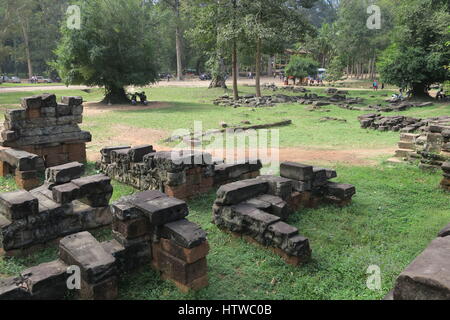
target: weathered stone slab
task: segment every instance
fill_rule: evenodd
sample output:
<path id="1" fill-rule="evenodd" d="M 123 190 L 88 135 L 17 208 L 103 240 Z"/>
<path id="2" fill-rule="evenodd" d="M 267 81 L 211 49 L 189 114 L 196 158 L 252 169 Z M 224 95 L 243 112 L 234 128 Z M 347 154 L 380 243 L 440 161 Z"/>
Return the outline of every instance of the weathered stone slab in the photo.
<path id="1" fill-rule="evenodd" d="M 280 164 L 280 175 L 283 177 L 290 179 L 303 181 L 307 181 L 313 179 L 313 166 L 306 165 L 298 163 L 292 162 L 284 162 Z"/>
<path id="2" fill-rule="evenodd" d="M 188 215 L 188 208 L 186 202 L 175 198 L 167 197 L 163 197 L 152 200 L 141 202 L 136 203 L 136 207 L 141 210 L 147 215 L 149 219 L 151 224 L 157 226 L 161 225 L 178 220 L 182 219 Z"/>
<path id="3" fill-rule="evenodd" d="M 280 246 L 290 238 L 296 235 L 298 235 L 298 229 L 282 221 L 277 221 L 279 222 L 274 223 L 269 226 L 265 236 L 278 246 Z"/>
<path id="4" fill-rule="evenodd" d="M 261 194 L 267 193 L 269 187 L 268 183 L 262 180 L 254 179 L 250 179 L 248 180 L 240 181 L 228 184 L 220 187 L 217 192 L 217 196 L 216 203 L 223 205 L 231 205 L 239 203 L 257 196 Z"/>
<path id="5" fill-rule="evenodd" d="M 42 104 L 42 96 L 36 95 L 37 96 L 26 97 L 21 99 L 21 104 L 24 109 L 37 109 L 41 108 Z"/>
<path id="6" fill-rule="evenodd" d="M 22 190 L 21 191 L 17 191 L 5 193 L 0 194 L 0 214 L 2 214 L 8 219 L 13 221 L 21 219 L 31 215 L 34 215 L 38 213 L 38 200 L 30 193 L 26 191 Z"/>
<path id="7" fill-rule="evenodd" d="M 143 157 L 147 154 L 155 152 L 154 151 L 153 146 L 149 145 L 143 145 L 141 146 L 137 146 L 133 147 L 128 150 L 128 154 L 131 162 L 141 162 L 143 161 Z"/>
<path id="8" fill-rule="evenodd" d="M 268 183 L 269 187 L 268 193 L 272 195 L 280 197 L 283 199 L 287 199 L 291 194 L 293 190 L 293 186 L 294 182 L 293 180 L 277 176 L 269 175 L 264 175 L 256 178 L 260 180 L 265 181 Z"/>
<path id="9" fill-rule="evenodd" d="M 20 278 L 14 277 L 4 279 L 0 279 L 0 300 L 26 300 L 31 299 L 31 294 L 27 290 Z"/>
<path id="10" fill-rule="evenodd" d="M 196 224 L 185 219 L 181 219 L 164 225 L 161 231 L 161 236 L 164 238 L 169 239 L 173 241 L 177 244 L 185 248 L 190 249 L 195 247 L 199 245 L 206 240 L 206 233 L 201 227 Z"/>
<path id="11" fill-rule="evenodd" d="M 102 245 L 88 232 L 81 232 L 76 234 L 70 235 L 64 238 L 60 241 L 59 252 L 60 259 L 68 265 L 76 265 L 80 267 L 82 274 L 82 278 L 87 282 L 93 284 L 98 283 L 115 275 L 116 271 L 114 267 L 115 259 L 110 253 L 106 252 Z"/>
<path id="12" fill-rule="evenodd" d="M 71 162 L 63 165 L 51 167 L 46 169 L 45 174 L 46 181 L 50 183 L 63 184 L 71 181 L 72 180 L 80 178 L 84 173 L 84 165 L 78 162 Z"/>
<path id="13" fill-rule="evenodd" d="M 450 237 L 444 237 L 433 240 L 427 248 L 403 271 L 397 279 L 394 290 L 394 300 L 450 300 Z"/>
<path id="14" fill-rule="evenodd" d="M 356 190 L 354 186 L 349 184 L 341 184 L 332 182 L 328 182 L 327 187 L 327 194 L 341 199 L 346 199 L 352 197 L 356 192 Z"/>
<path id="15" fill-rule="evenodd" d="M 68 276 L 67 269 L 69 267 L 59 260 L 56 260 L 51 262 L 38 265 L 25 270 L 20 274 L 26 284 L 29 292 L 30 292 L 34 299 L 47 299 L 45 300 L 54 299 L 63 299 L 67 290 L 67 286 L 66 281 Z"/>
<path id="16" fill-rule="evenodd" d="M 74 200 L 78 198 L 80 194 L 80 187 L 72 183 L 67 183 L 62 185 L 54 186 L 52 189 L 53 200 L 58 203 L 60 204 L 64 204 L 69 203 Z"/>
<path id="17" fill-rule="evenodd" d="M 0 149 L 0 161 L 3 161 L 20 171 L 26 171 L 39 170 L 43 169 L 43 160 L 38 156 L 34 154 L 24 151 L 10 148 Z"/>
<path id="18" fill-rule="evenodd" d="M 107 176 L 103 174 L 95 175 L 84 177 L 78 179 L 72 180 L 72 183 L 76 185 L 80 188 L 80 194 L 85 195 L 103 193 L 108 190 L 110 185 L 111 179 Z"/>

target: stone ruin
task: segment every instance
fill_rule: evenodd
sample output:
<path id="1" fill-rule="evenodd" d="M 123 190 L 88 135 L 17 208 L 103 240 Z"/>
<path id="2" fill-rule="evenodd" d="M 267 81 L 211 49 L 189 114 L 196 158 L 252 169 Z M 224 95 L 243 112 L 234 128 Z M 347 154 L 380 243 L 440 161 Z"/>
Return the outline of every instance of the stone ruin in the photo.
<path id="1" fill-rule="evenodd" d="M 446 121 L 430 122 L 428 126 L 421 128 L 422 132 L 417 134 L 411 133 L 401 133 L 398 145 L 399 149 L 396 149 L 395 158 L 389 160 L 393 162 L 406 161 L 419 161 L 419 167 L 422 169 L 438 169 L 442 166 L 444 162 L 450 159 L 450 118 Z"/>
<path id="2" fill-rule="evenodd" d="M 367 114 L 359 116 L 358 119 L 363 129 L 371 129 L 381 131 L 391 131 L 408 133 L 412 133 L 418 131 L 424 131 L 429 125 L 434 124 L 444 124 L 450 122 L 450 116 L 443 116 L 424 119 L 402 116 L 381 116 L 381 114 L 376 114 Z"/>
<path id="3" fill-rule="evenodd" d="M 41 171 L 44 167 L 51 167 L 75 161 L 80 162 L 86 162 L 86 142 L 91 141 L 91 134 L 80 129 L 78 125 L 82 122 L 83 104 L 82 97 L 62 97 L 62 103 L 57 103 L 55 94 L 45 94 L 21 99 L 21 109 L 10 109 L 6 111 L 4 124 L 1 133 L 0 146 L 11 148 L 0 150 L 0 166 L 2 175 L 13 174 L 19 186 L 25 189 L 30 189 L 36 186 L 36 171 Z M 23 165 L 25 161 L 29 165 Z M 40 157 L 40 160 L 35 157 Z"/>
<path id="4" fill-rule="evenodd" d="M 14 176 L 15 181 L 18 187 L 22 189 L 29 190 L 38 187 L 41 183 L 39 178 L 39 174 L 44 171 L 45 168 L 44 163 L 42 158 L 34 154 L 25 151 L 9 148 L 0 149 L 0 176 L 5 177 L 10 175 Z"/>
<path id="5" fill-rule="evenodd" d="M 332 203 L 340 206 L 344 206 L 350 203 L 352 197 L 356 192 L 355 187 L 347 184 L 341 184 L 329 181 L 337 176 L 336 171 L 292 162 L 283 162 L 280 167 L 281 176 L 261 176 L 254 179 L 244 180 L 221 186 L 218 190 L 216 199 L 213 208 L 213 223 L 223 230 L 229 231 L 239 237 L 243 236 L 250 241 L 269 248 L 284 259 L 288 263 L 296 266 L 309 260 L 311 251 L 308 239 L 300 235 L 298 229 L 286 223 L 289 216 L 303 207 L 315 208 L 321 203 Z"/>
<path id="6" fill-rule="evenodd" d="M 449 191 L 450 191 L 450 160 L 446 162 L 441 166 L 443 173 L 443 178 L 441 182 L 441 186 L 444 190 Z"/>
<path id="7" fill-rule="evenodd" d="M 427 248 L 402 272 L 396 280 L 394 289 L 385 297 L 385 300 L 450 300 L 450 270 L 449 266 L 450 252 L 450 224 L 440 231 L 437 238 L 431 242 Z"/>
<path id="8" fill-rule="evenodd" d="M 188 199 L 196 195 L 208 192 L 217 186 L 239 180 L 253 178 L 259 175 L 262 163 L 258 160 L 237 164 L 228 164 L 220 160 L 213 160 L 211 154 L 191 151 L 164 151 L 156 152 L 151 145 L 133 146 L 108 147 L 101 150 L 102 159 L 96 164 L 99 170 L 113 179 L 132 186 L 140 190 L 159 190 L 171 196 L 181 199 Z"/>
<path id="9" fill-rule="evenodd" d="M 22 190 L 0 194 L 0 250 L 7 256 L 21 255 L 43 247 L 48 243 L 70 234 L 110 225 L 112 220 L 109 203 L 112 193 L 112 187 L 110 183 L 110 178 L 102 174 L 83 177 L 84 165 L 77 162 L 67 164 L 46 169 L 46 180 L 43 185 L 30 191 Z"/>
<path id="10" fill-rule="evenodd" d="M 115 299 L 118 294 L 118 279 L 122 274 L 134 271 L 143 267 L 152 267 L 161 273 L 162 277 L 171 281 L 183 292 L 200 289 L 208 285 L 207 266 L 206 258 L 209 248 L 205 232 L 197 225 L 185 219 L 188 214 L 188 208 L 185 202 L 168 196 L 158 191 L 147 191 L 124 197 L 112 204 L 112 240 L 100 242 L 87 231 L 71 234 L 59 241 L 59 256 L 57 260 L 30 268 L 22 272 L 17 276 L 0 280 L 0 300 L 25 299 L 39 300 L 44 299 L 64 299 L 70 291 L 66 283 L 69 276 L 68 267 L 79 266 L 81 273 L 81 289 L 74 292 L 79 299 Z"/>

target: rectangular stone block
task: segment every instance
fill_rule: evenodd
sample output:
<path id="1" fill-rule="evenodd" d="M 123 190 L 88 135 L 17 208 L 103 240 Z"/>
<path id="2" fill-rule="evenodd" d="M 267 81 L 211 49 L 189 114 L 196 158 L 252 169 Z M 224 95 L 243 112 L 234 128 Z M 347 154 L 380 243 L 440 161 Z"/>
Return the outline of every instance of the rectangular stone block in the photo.
<path id="1" fill-rule="evenodd" d="M 41 108 L 42 104 L 42 96 L 41 96 L 35 95 L 37 96 L 26 97 L 21 99 L 21 104 L 23 108 L 27 110 L 30 109 L 37 109 Z"/>
<path id="2" fill-rule="evenodd" d="M 142 146 L 137 146 L 133 147 L 128 150 L 128 154 L 131 162 L 141 162 L 143 161 L 143 157 L 147 154 L 155 152 L 154 151 L 153 146 L 149 145 L 140 145 Z"/>
<path id="3" fill-rule="evenodd" d="M 35 154 L 20 150 L 8 148 L 0 149 L 0 161 L 6 162 L 6 163 L 20 171 L 27 171 L 38 170 L 43 169 L 43 161 L 40 157 Z"/>
<path id="4" fill-rule="evenodd" d="M 45 177 L 47 182 L 51 183 L 62 184 L 70 182 L 72 180 L 80 178 L 84 173 L 84 164 L 77 162 L 72 162 L 58 166 L 47 168 L 45 171 Z"/>
<path id="5" fill-rule="evenodd" d="M 34 197 L 31 193 L 23 190 L 18 191 L 10 192 L 0 194 L 0 214 L 2 214 L 8 219 L 13 221 L 17 220 L 22 219 L 28 216 L 38 214 L 38 199 Z"/>
<path id="6" fill-rule="evenodd" d="M 342 199 L 346 199 L 352 197 L 356 192 L 356 190 L 354 186 L 349 184 L 342 184 L 331 182 L 330 181 L 327 185 L 327 195 L 336 197 Z"/>
<path id="7" fill-rule="evenodd" d="M 269 188 L 268 193 L 275 196 L 281 197 L 282 199 L 286 199 L 289 197 L 293 190 L 293 186 L 294 182 L 293 180 L 277 176 L 264 175 L 256 178 L 267 182 L 269 186 Z"/>
<path id="8" fill-rule="evenodd" d="M 209 252 L 209 245 L 207 241 L 204 241 L 200 244 L 190 249 L 184 247 L 179 245 L 173 241 L 168 239 L 160 238 L 160 248 L 165 251 L 179 259 L 184 261 L 189 264 L 193 263 L 207 256 Z"/>
<path id="9" fill-rule="evenodd" d="M 66 281 L 68 276 L 67 269 L 69 267 L 59 260 L 56 260 L 51 262 L 38 265 L 25 270 L 21 274 L 22 277 L 27 285 L 29 291 L 34 299 L 46 300 L 63 299 L 67 291 L 67 286 Z"/>
<path id="10" fill-rule="evenodd" d="M 450 256 L 450 237 L 443 237 L 433 240 L 427 248 L 403 271 L 397 279 L 394 290 L 394 300 L 450 300 L 450 270 L 449 266 Z"/>
<path id="11" fill-rule="evenodd" d="M 180 259 L 179 259 L 165 251 L 160 249 L 159 245 L 153 245 L 154 264 L 161 271 L 169 278 L 179 282 L 183 284 L 187 284 L 191 283 L 195 280 L 201 278 L 207 274 L 207 262 L 205 257 L 193 263 L 188 263 Z"/>
<path id="12" fill-rule="evenodd" d="M 185 219 L 181 219 L 176 221 L 168 223 L 163 225 L 161 232 L 161 237 L 171 240 L 178 245 L 184 248 L 191 249 L 197 246 L 206 241 L 206 233 L 201 227 L 196 224 Z"/>
<path id="13" fill-rule="evenodd" d="M 55 186 L 52 188 L 52 192 L 53 200 L 58 203 L 63 204 L 69 203 L 78 198 L 80 194 L 80 188 L 76 185 L 72 183 L 67 183 L 61 185 Z"/>
<path id="14" fill-rule="evenodd" d="M 111 184 L 111 180 L 107 175 L 102 174 L 95 175 L 84 177 L 78 179 L 72 180 L 72 183 L 79 187 L 81 195 L 100 194 L 105 192 L 105 191 L 109 192 Z"/>
<path id="15" fill-rule="evenodd" d="M 269 226 L 267 231 L 265 235 L 265 238 L 269 240 L 273 246 L 278 246 L 278 247 L 282 246 L 283 243 L 287 242 L 288 239 L 296 235 L 298 235 L 298 229 L 282 221 L 277 221 L 279 222 L 274 223 Z"/>
<path id="16" fill-rule="evenodd" d="M 128 146 L 117 146 L 113 147 L 106 147 L 100 150 L 102 157 L 102 162 L 109 163 L 111 163 L 111 153 L 116 150 L 130 149 L 132 147 Z"/>
<path id="17" fill-rule="evenodd" d="M 147 217 L 140 218 L 129 220 L 121 220 L 117 218 L 113 219 L 112 229 L 117 232 L 123 235 L 127 239 L 131 239 L 141 237 L 149 233 L 150 229 L 149 221 Z"/>
<path id="18" fill-rule="evenodd" d="M 23 285 L 23 283 L 20 278 L 14 277 L 9 277 L 11 278 L 0 279 L 0 300 L 27 300 L 31 299 L 31 295 L 26 289 Z"/>
<path id="19" fill-rule="evenodd" d="M 74 161 L 83 163 L 87 161 L 86 158 L 86 145 L 85 141 L 80 143 L 66 143 L 65 146 L 67 146 L 68 161 Z"/>
<path id="20" fill-rule="evenodd" d="M 280 175 L 283 177 L 295 180 L 307 181 L 312 179 L 313 177 L 313 167 L 311 166 L 298 163 L 294 162 L 283 162 L 280 166 Z"/>
<path id="21" fill-rule="evenodd" d="M 188 215 L 188 208 L 186 202 L 175 198 L 167 197 L 163 197 L 152 200 L 140 202 L 136 203 L 136 207 L 145 213 L 149 219 L 151 224 L 157 226 L 161 225 L 178 220 L 182 219 Z"/>
<path id="22" fill-rule="evenodd" d="M 60 259 L 68 265 L 76 265 L 80 267 L 84 281 L 90 284 L 97 284 L 116 275 L 116 270 L 114 267 L 115 259 L 111 254 L 107 253 L 99 242 L 88 232 L 80 232 L 61 239 L 59 247 L 59 253 Z"/>
<path id="23" fill-rule="evenodd" d="M 237 204 L 246 200 L 250 199 L 259 195 L 267 193 L 269 186 L 267 182 L 257 179 L 248 180 L 240 181 L 221 186 L 217 192 L 217 196 L 216 203 L 223 205 L 230 205 Z"/>
<path id="24" fill-rule="evenodd" d="M 443 237 L 450 236 L 450 224 L 449 224 L 441 230 L 438 235 L 438 237 Z M 1 222 L 0 225 L 1 227 Z"/>

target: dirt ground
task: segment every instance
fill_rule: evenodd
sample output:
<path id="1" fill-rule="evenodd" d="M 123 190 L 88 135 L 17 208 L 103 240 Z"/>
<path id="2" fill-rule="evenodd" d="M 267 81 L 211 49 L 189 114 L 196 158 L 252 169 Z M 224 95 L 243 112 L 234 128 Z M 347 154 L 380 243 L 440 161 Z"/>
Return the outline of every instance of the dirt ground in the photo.
<path id="1" fill-rule="evenodd" d="M 124 110 L 129 111 L 142 110 L 146 110 L 166 108 L 170 107 L 170 104 L 162 102 L 149 102 L 148 106 L 140 105 L 133 106 L 129 105 L 116 105 L 108 106 L 102 103 L 84 103 L 84 109 L 83 114 L 89 116 L 93 116 L 106 113 L 112 111 L 120 111 Z"/>

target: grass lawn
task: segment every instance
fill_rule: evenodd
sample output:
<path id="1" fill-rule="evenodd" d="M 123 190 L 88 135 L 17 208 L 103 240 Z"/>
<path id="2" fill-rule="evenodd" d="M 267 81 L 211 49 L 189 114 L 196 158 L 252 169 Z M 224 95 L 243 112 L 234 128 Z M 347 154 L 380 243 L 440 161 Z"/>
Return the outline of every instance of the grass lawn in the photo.
<path id="1" fill-rule="evenodd" d="M 424 172 L 413 166 L 387 164 L 381 156 L 376 165 L 352 166 L 327 159 L 339 172 L 336 181 L 354 184 L 358 190 L 351 205 L 342 209 L 327 205 L 315 210 L 302 210 L 291 216 L 289 223 L 295 225 L 310 241 L 313 252 L 313 261 L 301 267 L 288 266 L 275 254 L 224 233 L 211 224 L 211 207 L 215 197 L 213 192 L 189 201 L 190 220 L 198 223 L 207 231 L 211 249 L 208 259 L 210 286 L 196 293 L 182 294 L 169 282 L 163 280 L 149 268 L 134 274 L 122 276 L 120 283 L 120 298 L 125 299 L 380 299 L 392 288 L 396 277 L 427 245 L 442 227 L 450 222 L 450 196 L 437 187 L 442 176 L 439 172 Z M 260 109 L 219 107 L 212 105 L 211 100 L 225 92 L 219 89 L 211 90 L 196 88 L 147 88 L 148 99 L 167 103 L 166 108 L 131 111 L 110 111 L 86 116 L 82 127 L 92 132 L 94 140 L 115 136 L 114 125 L 119 124 L 137 128 L 150 128 L 170 131 L 181 127 L 193 129 L 193 120 L 202 120 L 204 129 L 217 128 L 222 120 L 232 125 L 248 119 L 253 124 L 278 121 L 286 118 L 294 121 L 291 126 L 279 128 L 281 147 L 331 149 L 378 149 L 394 147 L 399 138 L 398 133 L 360 129 L 356 117 L 364 112 L 346 110 L 331 106 L 326 107 L 330 112 L 306 111 L 303 106 L 292 104 Z M 29 266 L 54 259 L 58 256 L 54 247 L 25 258 L 0 259 L 0 276 L 10 276 Z M 397 114 L 426 117 L 450 114 L 450 105 L 436 105 L 432 107 L 410 110 Z M 366 288 L 367 269 L 371 264 L 381 267 L 382 291 L 373 291 Z M 351 96 L 366 97 L 368 105 L 380 103 L 389 92 L 354 91 Z M 0 103 L 5 108 L 9 108 L 27 93 L 0 93 Z M 57 95 L 82 95 L 88 101 L 98 101 L 101 97 L 100 89 L 88 94 L 78 90 L 61 91 Z M 130 187 L 114 182 L 114 200 L 136 191 Z M 0 191 L 10 191 L 17 188 L 11 179 L 0 178 Z M 347 123 L 318 121 L 323 116 L 345 118 Z M 110 233 L 104 230 L 93 233 L 100 239 L 109 239 Z M 243 92 L 250 93 L 255 89 L 242 87 Z M 92 173 L 94 169 L 91 162 L 88 172 Z M 323 93 L 323 88 L 313 90 Z"/>

